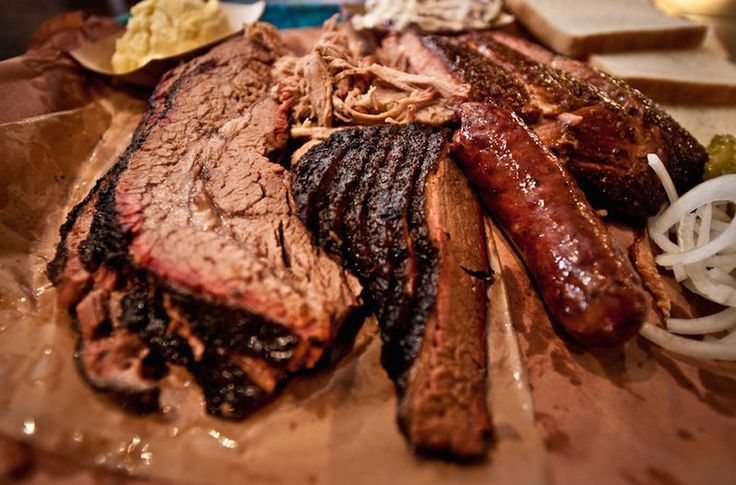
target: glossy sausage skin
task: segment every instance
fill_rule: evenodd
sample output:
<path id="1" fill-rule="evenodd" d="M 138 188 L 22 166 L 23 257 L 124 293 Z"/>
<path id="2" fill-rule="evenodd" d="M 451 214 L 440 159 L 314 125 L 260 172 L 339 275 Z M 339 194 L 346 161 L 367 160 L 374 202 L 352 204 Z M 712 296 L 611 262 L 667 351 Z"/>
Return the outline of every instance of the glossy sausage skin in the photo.
<path id="1" fill-rule="evenodd" d="M 461 126 L 453 139 L 453 154 L 482 199 L 517 249 L 534 279 L 551 314 L 572 337 L 588 345 L 613 345 L 623 342 L 636 334 L 645 316 L 646 302 L 640 279 L 580 190 L 561 164 L 515 114 L 486 103 L 466 103 L 460 108 Z"/>

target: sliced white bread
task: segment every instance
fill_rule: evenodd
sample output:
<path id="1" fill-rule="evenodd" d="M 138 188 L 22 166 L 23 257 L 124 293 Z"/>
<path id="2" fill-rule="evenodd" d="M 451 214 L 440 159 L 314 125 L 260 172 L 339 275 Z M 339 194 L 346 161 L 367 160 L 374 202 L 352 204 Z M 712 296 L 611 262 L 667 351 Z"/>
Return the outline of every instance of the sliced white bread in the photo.
<path id="1" fill-rule="evenodd" d="M 736 65 L 728 59 L 728 55 L 715 36 L 711 34 L 703 45 L 695 49 L 662 50 L 609 54 L 597 54 L 590 57 L 591 64 L 629 83 L 657 101 L 674 103 L 736 105 Z"/>
<path id="2" fill-rule="evenodd" d="M 706 32 L 706 28 L 684 19 L 664 14 L 648 0 L 506 0 L 506 6 L 517 17 L 518 21 L 547 46 L 559 53 L 577 57 L 593 53 L 692 47 L 700 44 Z"/>

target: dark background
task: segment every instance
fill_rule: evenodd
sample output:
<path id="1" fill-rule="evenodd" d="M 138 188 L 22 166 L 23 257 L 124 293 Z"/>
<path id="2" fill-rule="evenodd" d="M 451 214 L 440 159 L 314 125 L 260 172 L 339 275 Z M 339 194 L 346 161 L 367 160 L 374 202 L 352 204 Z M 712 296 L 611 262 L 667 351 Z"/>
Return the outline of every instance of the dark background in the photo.
<path id="1" fill-rule="evenodd" d="M 137 0 L 0 0 L 0 59 L 5 59 L 20 54 L 26 50 L 26 45 L 31 35 L 43 21 L 56 14 L 66 11 L 81 9 L 99 14 L 112 15 L 117 15 L 127 12 L 131 5 L 135 4 Z"/>

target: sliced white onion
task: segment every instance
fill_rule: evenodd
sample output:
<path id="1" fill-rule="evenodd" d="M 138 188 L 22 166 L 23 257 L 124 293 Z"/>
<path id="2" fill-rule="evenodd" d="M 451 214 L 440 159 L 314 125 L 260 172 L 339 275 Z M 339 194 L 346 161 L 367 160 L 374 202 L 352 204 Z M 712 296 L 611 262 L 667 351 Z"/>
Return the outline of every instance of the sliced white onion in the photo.
<path id="1" fill-rule="evenodd" d="M 650 219 L 648 225 L 650 238 L 663 252 L 655 258 L 658 265 L 672 269 L 677 281 L 691 291 L 719 304 L 729 307 L 713 315 L 694 319 L 666 319 L 666 329 L 647 323 L 642 326 L 641 335 L 673 352 L 694 357 L 725 360 L 736 360 L 736 274 L 732 274 L 736 266 L 736 218 L 729 215 L 732 211 L 730 206 L 736 201 L 736 174 L 722 176 L 700 184 L 679 198 L 667 170 L 656 155 L 650 154 L 648 158 L 649 164 L 661 180 L 671 204 L 657 216 Z M 676 335 L 704 335 L 704 340 L 700 341 Z M 728 331 L 726 335 L 713 336 L 708 334 L 718 333 Z"/>
<path id="2" fill-rule="evenodd" d="M 736 345 L 729 345 L 720 341 L 718 342 L 699 341 L 675 335 L 655 325 L 648 323 L 644 323 L 640 332 L 642 336 L 670 351 L 691 357 L 721 360 L 736 360 Z"/>
<path id="3" fill-rule="evenodd" d="M 675 243 L 671 241 L 669 237 L 665 234 L 659 234 L 651 232 L 651 228 L 649 231 L 651 240 L 664 251 L 671 252 L 679 252 L 680 250 L 679 246 Z"/>
<path id="4" fill-rule="evenodd" d="M 717 283 L 731 287 L 732 289 L 736 289 L 736 279 L 732 276 L 718 267 L 715 267 L 707 271 L 708 276 Z"/>
<path id="5" fill-rule="evenodd" d="M 703 297 L 703 298 L 708 299 L 708 295 L 704 294 L 695 287 L 693 283 L 690 279 L 685 279 L 682 283 L 683 286 L 693 293 Z"/>
<path id="6" fill-rule="evenodd" d="M 723 250 L 736 243 L 736 218 L 729 226 L 728 229 L 706 244 L 696 248 L 676 254 L 662 254 L 656 258 L 657 263 L 663 266 L 671 266 L 677 264 L 689 264 L 697 262 L 714 255 Z"/>
<path id="7" fill-rule="evenodd" d="M 712 204 L 708 204 L 698 209 L 696 212 L 697 218 L 701 221 L 698 229 L 697 246 L 702 246 L 711 241 L 711 225 L 713 210 Z"/>
<path id="8" fill-rule="evenodd" d="M 729 273 L 732 271 L 724 269 L 726 267 L 731 267 L 736 266 L 736 254 L 720 254 L 705 259 L 701 262 L 707 267 L 720 267 L 724 271 Z"/>
<path id="9" fill-rule="evenodd" d="M 720 339 L 720 342 L 726 344 L 736 344 L 736 330 L 731 330 L 729 333 Z"/>
<path id="10" fill-rule="evenodd" d="M 676 224 L 680 223 L 685 217 L 703 205 L 725 200 L 736 200 L 736 173 L 711 179 L 697 186 L 684 195 L 671 205 L 661 214 L 657 217 L 649 227 L 650 233 L 663 234 Z M 664 266 L 671 266 L 675 264 L 690 264 L 711 256 L 728 247 L 736 244 L 736 217 L 728 225 L 724 231 L 705 245 L 677 254 L 663 254 L 657 257 L 657 263 Z"/>
<path id="11" fill-rule="evenodd" d="M 663 213 L 658 216 L 652 227 L 653 231 L 659 233 L 663 232 L 677 223 L 686 215 L 692 212 L 701 206 L 710 203 L 731 200 L 736 200 L 736 174 L 729 174 L 708 180 L 696 186 L 669 206 Z"/>
<path id="12" fill-rule="evenodd" d="M 730 221 L 731 219 L 726 211 L 726 206 L 722 206 L 722 204 L 713 204 L 713 215 L 714 221 L 717 221 L 726 223 Z"/>
<path id="13" fill-rule="evenodd" d="M 690 280 L 698 291 L 697 292 L 710 300 L 720 304 L 727 305 L 735 291 L 726 285 L 719 284 L 708 277 L 707 271 L 700 265 L 688 265 L 685 269 Z"/>
<path id="14" fill-rule="evenodd" d="M 712 229 L 716 232 L 721 232 L 725 231 L 728 227 L 729 225 L 727 221 L 724 221 L 716 220 L 715 219 L 711 221 L 711 225 Z"/>
<path id="15" fill-rule="evenodd" d="M 675 278 L 677 282 L 681 282 L 687 279 L 687 271 L 686 273 L 685 268 L 683 265 L 677 264 L 679 265 L 674 265 L 672 268 Z"/>
<path id="16" fill-rule="evenodd" d="M 685 319 L 679 319 L 671 318 L 666 321 L 667 329 L 673 333 L 693 335 L 712 333 L 728 330 L 736 326 L 736 308 L 727 308 L 721 312 L 701 318 Z"/>
<path id="17" fill-rule="evenodd" d="M 695 240 L 696 214 L 687 214 L 678 224 L 676 229 L 677 239 L 679 247 L 678 249 L 688 251 L 696 247 L 695 244 Z"/>
<path id="18" fill-rule="evenodd" d="M 659 157 L 653 153 L 647 154 L 647 160 L 649 165 L 655 172 L 661 181 L 667 196 L 671 204 L 678 200 L 678 195 L 674 184 L 666 168 Z"/>

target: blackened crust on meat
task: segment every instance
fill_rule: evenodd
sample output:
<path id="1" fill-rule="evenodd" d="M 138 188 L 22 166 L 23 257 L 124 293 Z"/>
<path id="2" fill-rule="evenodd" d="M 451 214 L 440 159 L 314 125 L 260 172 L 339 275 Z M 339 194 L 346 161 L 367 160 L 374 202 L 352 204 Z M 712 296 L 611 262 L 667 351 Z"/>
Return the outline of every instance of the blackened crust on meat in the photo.
<path id="1" fill-rule="evenodd" d="M 81 317 L 78 362 L 84 379 L 119 402 L 141 402 L 132 408 L 147 412 L 158 406 L 158 381 L 166 374 L 169 364 L 186 366 L 204 392 L 208 412 L 222 417 L 239 420 L 273 397 L 281 380 L 303 367 L 311 367 L 324 352 L 357 303 L 358 286 L 341 269 L 310 244 L 308 234 L 293 214 L 287 186 L 289 174 L 271 161 L 286 144 L 286 123 L 281 109 L 267 97 L 272 62 L 284 52 L 274 30 L 263 23 L 249 27 L 246 37 L 223 43 L 205 55 L 179 67 L 164 76 L 150 100 L 150 108 L 133 137 L 132 145 L 83 202 L 73 210 L 62 230 L 62 241 L 48 273 L 59 287 L 71 288 L 59 303 Z M 187 175 L 187 155 L 198 149 L 195 156 L 212 164 L 190 174 L 226 194 L 225 202 L 243 204 L 243 211 L 215 214 L 219 228 L 207 227 L 208 220 L 195 222 L 203 240 L 221 237 L 211 245 L 188 239 L 213 255 L 201 254 L 208 261 L 216 261 L 227 238 L 248 233 L 247 221 L 253 221 L 250 241 L 238 241 L 256 263 L 243 269 L 238 259 L 222 261 L 227 281 L 234 277 L 258 284 L 262 274 L 272 272 L 269 285 L 248 301 L 236 288 L 228 292 L 226 300 L 214 298 L 203 284 L 190 288 L 149 264 L 153 258 L 134 244 L 148 216 L 168 218 L 179 192 L 163 191 L 171 199 L 154 202 L 153 213 L 137 206 L 136 182 L 150 183 L 141 193 L 149 195 L 157 183 L 147 179 L 161 176 L 156 167 L 170 167 Z M 281 322 L 293 322 L 274 299 L 279 292 L 291 292 L 294 311 L 312 318 L 286 328 Z M 214 177 L 225 175 L 251 184 L 251 193 L 239 193 L 240 187 L 218 189 Z M 183 261 L 192 252 L 181 254 L 180 270 L 191 271 L 192 280 L 209 270 L 193 267 L 193 261 Z M 250 196 L 260 188 L 269 208 L 262 210 Z M 161 233 L 181 239 L 176 222 Z M 301 277 L 312 268 L 312 279 Z M 190 195 L 195 212 L 200 206 Z M 220 170 L 222 159 L 231 165 Z M 299 280 L 314 286 L 298 287 Z M 160 219 L 153 229 L 166 225 Z"/>
<path id="2" fill-rule="evenodd" d="M 502 107 L 519 112 L 528 104 L 529 95 L 525 86 L 497 66 L 488 62 L 486 58 L 472 49 L 466 41 L 433 35 L 421 36 L 423 44 L 443 60 L 454 75 L 460 80 L 470 86 L 469 100 L 494 100 Z"/>
<path id="3" fill-rule="evenodd" d="M 91 192 L 78 204 L 69 212 L 65 221 L 60 228 L 59 232 L 60 236 L 60 241 L 57 245 L 54 257 L 47 265 L 47 275 L 50 281 L 56 286 L 61 283 L 63 271 L 69 256 L 69 249 L 67 246 L 67 240 L 82 211 L 94 202 L 92 201 L 104 179 L 100 178 L 96 183 Z"/>
<path id="4" fill-rule="evenodd" d="M 204 394 L 207 413 L 227 419 L 239 420 L 244 418 L 273 398 L 273 393 L 267 392 L 252 381 L 244 371 L 228 359 L 214 352 L 206 351 L 201 361 L 197 362 L 191 370 Z"/>
<path id="5" fill-rule="evenodd" d="M 95 210 L 95 215 L 88 238 L 80 245 L 80 256 L 87 269 L 93 272 L 104 261 L 114 267 L 122 267 L 128 262 L 127 249 L 128 241 L 118 220 L 115 205 L 115 191 L 120 174 L 127 168 L 129 160 L 138 150 L 150 132 L 167 114 L 178 94 L 181 87 L 190 77 L 216 66 L 213 62 L 202 62 L 176 79 L 170 87 L 168 83 L 158 87 L 150 100 L 151 108 L 137 129 L 130 147 L 112 169 L 96 185 L 94 191 L 98 195 Z"/>
<path id="6" fill-rule="evenodd" d="M 516 113 L 539 135 L 545 145 L 560 158 L 595 207 L 607 210 L 610 215 L 629 223 L 638 224 L 657 212 L 667 198 L 655 174 L 648 166 L 646 156 L 656 152 L 668 168 L 679 191 L 686 191 L 700 180 L 706 158 L 704 149 L 660 108 L 636 90 L 577 61 L 552 54 L 542 48 L 506 34 L 492 32 L 456 37 L 423 36 L 413 33 L 402 34 L 402 46 L 414 71 L 421 72 L 429 65 L 431 72 L 470 88 L 466 100 L 484 101 Z"/>
<path id="7" fill-rule="evenodd" d="M 641 102 L 644 109 L 644 121 L 649 125 L 659 127 L 666 155 L 667 168 L 679 193 L 685 193 L 703 180 L 704 167 L 708 157 L 706 150 L 695 138 L 659 106 L 639 92 L 635 91 L 636 96 Z"/>
<path id="8" fill-rule="evenodd" d="M 656 132 L 664 152 L 663 160 L 679 193 L 683 193 L 702 181 L 704 165 L 707 160 L 707 154 L 704 147 L 686 130 L 680 125 L 661 107 L 652 100 L 636 89 L 628 85 L 622 80 L 613 77 L 589 65 L 581 63 L 586 74 L 582 78 L 606 94 L 612 99 L 620 101 L 628 111 L 641 116 L 645 127 Z M 560 67 L 562 71 L 576 77 L 580 70 L 565 70 Z M 569 58 L 564 65 L 579 62 Z M 650 185 L 646 190 L 652 190 Z"/>
<path id="9" fill-rule="evenodd" d="M 607 109 L 614 111 L 619 111 L 618 106 L 601 97 L 593 87 L 572 78 L 561 72 L 527 58 L 522 54 L 499 42 L 490 36 L 481 34 L 475 34 L 467 38 L 467 44 L 492 61 L 492 64 L 501 68 L 519 83 L 525 86 L 536 95 L 547 99 L 541 100 L 559 112 L 569 112 L 587 106 L 599 103 L 605 104 Z"/>
<path id="10" fill-rule="evenodd" d="M 162 369 L 168 363 L 184 366 L 191 372 L 204 394 L 206 410 L 213 415 L 229 419 L 242 419 L 272 398 L 273 394 L 263 390 L 246 375 L 229 357 L 230 353 L 225 341 L 205 325 L 215 318 L 221 327 L 228 324 L 229 320 L 219 320 L 217 316 L 225 318 L 236 312 L 223 310 L 216 305 L 203 303 L 201 307 L 188 296 L 178 295 L 178 299 L 186 306 L 195 305 L 191 321 L 197 323 L 196 329 L 205 333 L 202 339 L 207 349 L 201 357 L 195 358 L 191 347 L 183 337 L 168 330 L 171 321 L 164 307 L 163 298 L 172 294 L 171 290 L 163 290 L 149 287 L 139 282 L 131 292 L 126 295 L 123 305 L 125 326 L 142 339 L 150 350 L 150 361 L 159 363 Z M 232 348 L 239 350 L 246 347 L 255 348 L 258 354 L 266 354 L 265 348 L 273 349 L 273 341 L 267 340 L 268 336 L 256 335 L 252 341 Z M 129 402 L 131 398 L 126 396 L 125 392 L 111 393 L 104 389 L 117 402 Z M 206 322 L 196 319 L 200 313 L 209 311 L 214 312 L 206 316 L 211 320 Z M 159 378 L 164 376 L 163 372 L 152 377 Z M 138 410 L 140 408 L 127 406 L 131 409 Z M 292 335 L 285 339 L 293 339 Z"/>
<path id="11" fill-rule="evenodd" d="M 387 369 L 394 369 L 390 374 L 400 386 L 405 386 L 406 374 L 420 351 L 424 335 L 424 323 L 435 305 L 439 264 L 439 253 L 428 235 L 425 207 L 425 188 L 428 176 L 436 170 L 444 145 L 450 133 L 444 129 L 429 136 L 423 130 L 409 129 L 401 133 L 400 142 L 404 147 L 405 158 L 397 160 L 401 167 L 386 203 L 398 206 L 402 197 L 408 201 L 408 207 L 402 209 L 405 222 L 401 221 L 400 231 L 394 237 L 401 241 L 411 241 L 406 247 L 397 244 L 394 239 L 387 242 L 394 246 L 389 254 L 395 269 L 391 276 L 394 280 L 392 287 L 400 288 L 404 281 L 412 281 L 416 294 L 413 306 L 409 307 L 410 300 L 405 292 L 400 292 L 395 301 L 389 298 L 383 316 L 386 322 L 396 322 L 385 330 L 385 347 L 382 359 Z M 401 190 L 403 184 L 409 188 L 405 192 Z M 414 167 L 411 171 L 406 171 L 405 166 Z"/>
<path id="12" fill-rule="evenodd" d="M 365 239 L 366 229 L 368 225 L 369 205 L 367 201 L 371 198 L 379 183 L 385 184 L 384 179 L 387 176 L 383 166 L 384 161 L 388 159 L 396 138 L 400 135 L 400 130 L 396 128 L 388 129 L 383 127 L 382 136 L 374 138 L 374 143 L 371 147 L 371 158 L 367 161 L 358 183 L 354 189 L 348 205 L 345 211 L 342 223 L 344 228 L 343 251 L 349 250 L 357 260 L 356 265 L 369 267 L 370 260 L 369 247 Z M 366 275 L 362 270 L 359 274 L 365 279 Z"/>
<path id="13" fill-rule="evenodd" d="M 262 317 L 242 309 L 231 308 L 184 292 L 170 290 L 166 292 L 171 298 L 172 303 L 190 323 L 191 329 L 197 337 L 202 339 L 206 347 L 224 349 L 229 352 L 251 355 L 279 367 L 286 367 L 292 358 L 299 339 L 286 328 L 266 320 Z"/>
<path id="14" fill-rule="evenodd" d="M 434 304 L 434 294 L 437 266 L 437 253 L 428 237 L 423 213 L 424 195 L 422 182 L 433 169 L 443 145 L 449 136 L 449 132 L 416 125 L 400 127 L 376 127 L 342 130 L 331 136 L 328 141 L 314 147 L 298 161 L 292 175 L 292 189 L 299 214 L 304 216 L 306 225 L 312 229 L 318 243 L 338 257 L 361 278 L 379 319 L 385 344 L 382 359 L 384 366 L 399 388 L 403 385 L 404 377 L 420 349 L 424 322 Z M 354 183 L 359 189 L 352 194 L 350 203 L 343 207 L 339 194 Z M 323 205 L 329 204 L 333 210 L 314 210 L 306 205 L 317 200 L 318 192 Z M 356 176 L 367 175 L 370 183 L 356 183 Z M 339 231 L 340 226 L 351 231 Z M 337 225 L 332 221 L 345 221 Z M 337 172 L 342 178 L 334 178 Z"/>
<path id="15" fill-rule="evenodd" d="M 320 144 L 313 148 L 315 152 L 313 156 L 315 163 L 307 167 L 302 167 L 299 177 L 294 180 L 331 180 L 337 168 L 337 163 L 357 137 L 357 132 L 353 130 L 341 130 L 334 134 L 334 143 L 330 147 Z M 311 226 L 316 219 L 318 202 L 323 198 L 323 191 L 317 188 L 313 191 L 293 191 L 294 197 L 299 217 Z"/>
<path id="16" fill-rule="evenodd" d="M 349 149 L 342 153 L 342 157 L 331 164 L 335 168 L 332 181 L 323 176 L 323 185 L 329 184 L 329 188 L 320 200 L 315 201 L 313 210 L 317 211 L 319 222 L 318 238 L 322 246 L 329 252 L 333 254 L 340 254 L 346 247 L 342 240 L 344 232 L 345 214 L 351 202 L 355 200 L 353 192 L 357 185 L 373 154 L 365 150 L 358 144 L 352 143 Z M 369 143 L 373 136 L 377 134 L 377 130 L 368 128 L 363 134 Z"/>
<path id="17" fill-rule="evenodd" d="M 182 337 L 174 333 L 168 332 L 170 320 L 163 306 L 161 292 L 147 286 L 141 275 L 131 291 L 127 293 L 123 300 L 123 313 L 122 320 L 125 327 L 140 337 L 151 350 L 152 354 L 159 356 L 162 360 L 177 365 L 190 366 L 194 359 L 191 348 Z"/>
<path id="18" fill-rule="evenodd" d="M 702 180 L 703 167 L 707 157 L 705 150 L 695 139 L 658 105 L 639 91 L 624 82 L 580 61 L 553 53 L 540 46 L 511 35 L 495 32 L 478 35 L 473 37 L 517 53 L 527 63 L 532 62 L 547 69 L 551 76 L 563 76 L 585 86 L 585 90 L 594 92 L 595 97 L 585 96 L 591 101 L 595 101 L 612 111 L 618 110 L 622 115 L 622 120 L 603 119 L 599 125 L 621 124 L 620 132 L 628 128 L 633 135 L 615 140 L 615 146 L 602 145 L 602 149 L 625 154 L 628 149 L 639 161 L 638 165 L 625 172 L 615 166 L 596 165 L 598 157 L 592 151 L 583 155 L 594 155 L 589 161 L 594 163 L 570 163 L 569 167 L 593 204 L 609 208 L 617 203 L 625 209 L 620 211 L 634 220 L 639 220 L 658 211 L 665 199 L 665 194 L 658 179 L 646 164 L 645 155 L 650 152 L 657 153 L 667 168 L 679 193 L 685 192 Z M 608 128 L 600 130 L 604 138 L 610 136 Z M 636 147 L 627 144 L 633 140 L 642 146 Z M 591 130 L 593 138 L 599 136 L 599 132 Z M 586 102 L 589 107 L 594 102 Z M 590 123 L 597 124 L 593 118 Z"/>
<path id="19" fill-rule="evenodd" d="M 353 270 L 365 287 L 366 298 L 378 319 L 384 344 L 381 361 L 399 392 L 398 423 L 412 446 L 422 454 L 465 460 L 481 458 L 485 453 L 490 435 L 490 422 L 485 401 L 485 335 L 486 282 L 467 274 L 489 272 L 480 206 L 461 173 L 447 156 L 449 131 L 417 125 L 402 125 L 343 130 L 301 156 L 292 173 L 292 188 L 298 209 L 319 244 Z M 306 204 L 320 199 L 319 210 Z"/>
<path id="20" fill-rule="evenodd" d="M 159 387 L 152 387 L 141 389 L 132 389 L 129 387 L 119 387 L 112 385 L 108 382 L 99 382 L 91 375 L 89 365 L 85 364 L 84 356 L 87 351 L 84 342 L 80 337 L 77 342 L 77 346 L 74 360 L 77 371 L 82 378 L 90 387 L 103 394 L 124 409 L 137 414 L 148 414 L 158 411 L 160 391 Z"/>
<path id="21" fill-rule="evenodd" d="M 492 34 L 497 41 L 503 43 L 527 57 L 592 86 L 614 103 L 619 103 L 631 116 L 641 116 L 645 126 L 659 132 L 660 139 L 665 153 L 663 160 L 679 192 L 683 193 L 702 180 L 703 166 L 708 157 L 705 150 L 690 133 L 681 126 L 661 107 L 638 90 L 630 86 L 625 82 L 581 61 L 552 53 L 544 48 L 515 36 L 497 32 Z"/>

